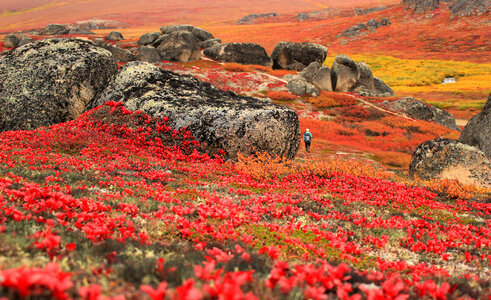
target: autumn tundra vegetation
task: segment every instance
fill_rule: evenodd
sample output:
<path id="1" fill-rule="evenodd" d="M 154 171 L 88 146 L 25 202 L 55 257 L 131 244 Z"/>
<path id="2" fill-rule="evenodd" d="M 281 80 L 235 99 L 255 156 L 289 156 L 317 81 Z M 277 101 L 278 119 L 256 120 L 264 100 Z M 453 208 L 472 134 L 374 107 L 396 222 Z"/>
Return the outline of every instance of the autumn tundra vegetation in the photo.
<path id="1" fill-rule="evenodd" d="M 222 10 L 190 0 L 187 7 L 174 3 L 148 11 L 138 11 L 133 0 L 108 6 L 106 2 L 73 1 L 71 9 L 59 1 L 21 1 L 16 4 L 0 4 L 0 30 L 6 34 L 0 43 L 0 299 L 375 299 L 488 299 L 491 295 L 491 167 L 490 158 L 491 75 L 488 8 L 479 1 L 458 0 L 444 1 L 408 0 L 400 1 L 286 1 L 251 1 L 243 14 L 241 1 L 232 1 Z M 313 137 L 310 153 L 306 152 L 301 136 L 308 127 Z M 60 24 L 38 23 L 38 16 L 52 12 Z"/>

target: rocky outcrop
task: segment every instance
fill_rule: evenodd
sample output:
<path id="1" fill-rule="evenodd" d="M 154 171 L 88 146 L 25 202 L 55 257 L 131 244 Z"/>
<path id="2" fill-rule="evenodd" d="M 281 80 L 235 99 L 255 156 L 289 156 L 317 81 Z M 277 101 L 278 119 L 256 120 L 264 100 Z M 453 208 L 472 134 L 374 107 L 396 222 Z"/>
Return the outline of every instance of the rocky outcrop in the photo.
<path id="1" fill-rule="evenodd" d="M 407 97 L 405 98 L 401 98 L 395 101 L 390 103 L 384 102 L 388 107 L 390 109 L 397 112 L 402 113 L 410 117 L 415 119 L 427 121 L 434 122 L 441 125 L 456 131 L 460 131 L 460 128 L 456 125 L 456 121 L 454 117 L 448 112 L 444 110 L 438 108 L 434 106 L 430 106 L 423 102 L 417 100 L 411 97 Z"/>
<path id="2" fill-rule="evenodd" d="M 187 62 L 199 60 L 201 57 L 200 40 L 195 37 L 190 31 L 171 31 L 170 33 L 163 35 L 160 41 L 160 44 L 157 48 L 158 51 L 163 60 L 183 62 Z"/>
<path id="3" fill-rule="evenodd" d="M 491 5 L 490 4 L 489 0 L 403 0 L 402 3 L 405 4 L 406 8 L 413 10 L 418 13 L 424 13 L 432 11 L 440 6 L 440 2 L 450 2 L 449 7 L 453 16 L 461 16 L 480 15 L 488 12 Z"/>
<path id="4" fill-rule="evenodd" d="M 264 19 L 276 17 L 278 16 L 278 14 L 274 12 L 270 12 L 272 13 L 256 14 L 250 14 L 244 17 L 236 23 L 240 25 L 247 24 L 252 24 L 256 21 L 260 19 Z"/>
<path id="5" fill-rule="evenodd" d="M 95 35 L 95 33 L 89 30 L 83 28 L 77 27 L 72 27 L 65 29 L 65 30 L 58 33 L 57 34 L 57 35 L 61 34 L 62 35 Z"/>
<path id="6" fill-rule="evenodd" d="M 165 34 L 169 34 L 173 32 L 182 31 L 192 32 L 194 26 L 186 24 L 181 24 L 179 25 L 170 25 L 162 26 L 160 29 L 161 33 L 165 35 Z"/>
<path id="7" fill-rule="evenodd" d="M 20 42 L 20 38 L 13 34 L 9 34 L 5 36 L 4 41 L 4 47 L 7 48 L 14 48 L 18 47 Z"/>
<path id="8" fill-rule="evenodd" d="M 318 90 L 323 90 L 332 91 L 331 71 L 328 66 L 323 67 L 320 63 L 316 62 L 312 62 L 309 66 L 299 73 L 299 77 L 309 84 L 303 83 L 296 78 L 297 82 L 288 83 L 287 87 L 290 87 L 290 91 L 295 94 L 303 96 L 304 95 L 312 96 L 320 94 Z M 301 82 L 304 87 L 305 88 L 299 89 Z"/>
<path id="9" fill-rule="evenodd" d="M 299 148 L 300 132 L 297 114 L 291 109 L 254 98 L 237 95 L 231 92 L 224 92 L 207 83 L 202 82 L 191 76 L 177 74 L 143 62 L 131 62 L 124 66 L 114 80 L 90 107 L 94 107 L 108 101 L 122 101 L 128 110 L 140 110 L 144 113 L 154 117 L 161 118 L 168 117 L 170 126 L 176 129 L 187 128 L 200 141 L 206 143 L 210 151 L 218 149 L 225 150 L 229 158 L 236 159 L 239 152 L 248 155 L 261 151 L 290 158 L 295 156 Z"/>
<path id="10" fill-rule="evenodd" d="M 485 156 L 483 152 L 476 148 L 450 139 L 437 139 L 425 142 L 418 147 L 414 153 L 409 168 L 409 176 L 416 177 L 427 180 L 440 178 L 453 179 L 458 179 L 461 183 L 478 185 L 489 188 L 491 187 L 491 161 Z"/>
<path id="11" fill-rule="evenodd" d="M 312 80 L 312 83 L 317 87 L 322 90 L 331 91 L 333 90 L 332 85 L 331 71 L 329 67 L 325 66 L 322 66 L 317 72 L 314 76 Z"/>
<path id="12" fill-rule="evenodd" d="M 341 54 L 337 55 L 331 69 L 331 73 L 333 90 L 337 92 L 347 92 L 351 91 L 359 79 L 360 75 L 357 64 L 349 57 L 345 55 Z"/>
<path id="13" fill-rule="evenodd" d="M 78 21 L 74 24 L 77 26 L 84 29 L 90 30 L 105 29 L 122 28 L 126 26 L 126 24 L 122 22 L 113 20 L 107 20 L 94 18 L 89 20 Z"/>
<path id="14" fill-rule="evenodd" d="M 192 34 L 201 41 L 213 40 L 214 38 L 214 36 L 209 32 L 203 29 L 198 27 L 194 27 L 191 31 Z"/>
<path id="15" fill-rule="evenodd" d="M 228 62 L 234 62 L 244 64 L 248 64 L 270 66 L 273 64 L 270 58 L 267 54 L 265 49 L 261 46 L 257 44 L 253 43 L 227 43 L 225 44 L 215 45 L 204 50 L 204 55 L 213 59 Z"/>
<path id="16" fill-rule="evenodd" d="M 460 142 L 476 147 L 483 151 L 487 157 L 491 159 L 491 93 L 482 111 L 471 119 L 464 128 L 459 139 Z"/>
<path id="17" fill-rule="evenodd" d="M 29 130 L 75 119 L 83 112 L 87 104 L 95 98 L 106 87 L 109 80 L 117 71 L 117 66 L 110 52 L 95 45 L 91 42 L 77 39 L 48 39 L 31 43 L 0 55 L 0 131 L 17 130 Z"/>
<path id="18" fill-rule="evenodd" d="M 273 60 L 273 69 L 282 69 L 302 71 L 302 70 L 313 62 L 318 62 L 321 64 L 325 61 L 328 49 L 324 46 L 313 43 L 280 42 L 275 47 L 271 55 L 271 59 Z"/>
<path id="19" fill-rule="evenodd" d="M 124 38 L 122 34 L 120 32 L 116 31 L 112 31 L 106 36 L 106 40 L 115 41 L 119 41 L 124 40 Z"/>
<path id="20" fill-rule="evenodd" d="M 385 6 L 379 6 L 381 7 L 365 8 L 367 9 L 356 8 L 355 10 L 355 14 L 358 15 L 364 15 L 376 12 L 382 11 L 387 9 L 387 7 Z"/>
<path id="21" fill-rule="evenodd" d="M 366 32 L 373 32 L 378 28 L 383 26 L 387 26 L 392 24 L 389 20 L 388 18 L 384 18 L 379 21 L 375 19 L 370 19 L 366 24 L 362 23 L 359 23 L 345 30 L 338 35 L 338 37 L 348 37 L 348 38 L 357 36 L 362 34 Z"/>
<path id="22" fill-rule="evenodd" d="M 39 35 L 55 35 L 60 34 L 67 29 L 67 25 L 59 24 L 48 24 L 43 30 L 39 32 Z"/>
<path id="23" fill-rule="evenodd" d="M 160 62 L 162 59 L 159 52 L 155 47 L 151 46 L 143 46 L 138 49 L 138 53 L 135 60 L 147 62 L 154 63 Z"/>

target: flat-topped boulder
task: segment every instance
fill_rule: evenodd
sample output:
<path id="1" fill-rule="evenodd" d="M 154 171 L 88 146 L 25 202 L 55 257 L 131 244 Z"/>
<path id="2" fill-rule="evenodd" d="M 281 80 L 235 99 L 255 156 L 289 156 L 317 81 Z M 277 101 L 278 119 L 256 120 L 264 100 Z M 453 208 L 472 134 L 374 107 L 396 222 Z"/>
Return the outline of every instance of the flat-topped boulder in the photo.
<path id="1" fill-rule="evenodd" d="M 191 32 L 187 31 L 173 31 L 170 33 L 166 34 L 161 37 L 159 45 L 157 48 L 158 51 L 163 60 L 183 62 L 187 62 L 199 60 L 201 57 L 200 40 L 195 37 Z"/>
<path id="2" fill-rule="evenodd" d="M 227 43 L 215 45 L 205 49 L 203 53 L 208 57 L 218 60 L 228 62 L 233 62 L 243 64 L 262 65 L 267 66 L 271 66 L 272 64 L 271 58 L 267 54 L 266 50 L 261 46 L 257 44 L 253 43 Z"/>
<path id="3" fill-rule="evenodd" d="M 91 42 L 78 39 L 47 39 L 27 44 L 0 55 L 0 131 L 17 130 L 29 130 L 75 119 L 83 112 L 87 104 L 97 96 L 106 86 L 111 78 L 117 71 L 117 66 L 110 52 L 95 45 Z"/>
<path id="4" fill-rule="evenodd" d="M 301 71 L 313 62 L 318 62 L 321 64 L 325 61 L 328 49 L 324 46 L 318 44 L 312 43 L 279 42 L 275 47 L 271 54 L 271 58 L 273 62 L 273 69 L 283 69 Z"/>
<path id="5" fill-rule="evenodd" d="M 254 98 L 241 96 L 231 92 L 225 92 L 214 87 L 210 84 L 202 82 L 192 76 L 182 75 L 167 71 L 145 62 L 131 62 L 122 67 L 112 83 L 108 85 L 104 93 L 89 106 L 94 107 L 109 101 L 116 101 L 121 102 L 130 110 L 139 110 L 153 117 L 162 118 L 168 117 L 170 126 L 176 129 L 187 128 L 197 140 L 206 144 L 209 151 L 223 149 L 231 159 L 236 159 L 239 152 L 248 155 L 260 152 L 265 152 L 290 158 L 295 156 L 299 148 L 300 134 L 298 116 L 292 109 Z"/>

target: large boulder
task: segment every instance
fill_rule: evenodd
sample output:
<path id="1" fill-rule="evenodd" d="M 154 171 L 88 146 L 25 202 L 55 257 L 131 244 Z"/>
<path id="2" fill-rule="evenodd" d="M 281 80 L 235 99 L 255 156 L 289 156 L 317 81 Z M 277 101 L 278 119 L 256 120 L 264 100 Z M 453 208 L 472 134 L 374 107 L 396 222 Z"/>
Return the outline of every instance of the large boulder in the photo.
<path id="1" fill-rule="evenodd" d="M 124 40 L 124 38 L 123 36 L 120 32 L 116 31 L 111 31 L 106 37 L 107 40 L 114 41 L 119 41 Z"/>
<path id="2" fill-rule="evenodd" d="M 39 31 L 39 35 L 54 35 L 59 34 L 67 29 L 67 25 L 59 24 L 48 24 L 40 33 Z"/>
<path id="3" fill-rule="evenodd" d="M 165 35 L 173 32 L 182 31 L 192 32 L 192 31 L 194 28 L 194 26 L 185 24 L 183 25 L 170 25 L 162 26 L 160 29 L 161 33 Z"/>
<path id="4" fill-rule="evenodd" d="M 7 48 L 14 48 L 18 47 L 20 42 L 20 38 L 13 34 L 9 34 L 5 36 L 4 41 L 4 47 Z"/>
<path id="5" fill-rule="evenodd" d="M 78 35 L 95 35 L 95 33 L 89 30 L 83 28 L 77 27 L 72 27 L 56 34 Z"/>
<path id="6" fill-rule="evenodd" d="M 191 33 L 197 38 L 201 41 L 205 41 L 207 40 L 214 39 L 214 36 L 209 32 L 201 28 L 197 27 L 196 27 L 192 29 Z"/>
<path id="7" fill-rule="evenodd" d="M 228 62 L 232 62 L 244 64 L 262 65 L 267 66 L 271 66 L 272 63 L 270 58 L 267 53 L 263 47 L 257 44 L 253 43 L 228 43 L 224 44 L 221 44 L 210 47 L 204 50 L 204 55 L 213 59 Z"/>
<path id="8" fill-rule="evenodd" d="M 436 179 L 458 179 L 461 183 L 479 185 L 487 188 L 491 188 L 491 163 L 484 153 L 475 147 L 464 144 L 454 140 L 442 138 L 425 142 L 418 147 L 414 153 L 409 168 L 409 176 L 416 177 L 427 180 Z"/>
<path id="9" fill-rule="evenodd" d="M 461 129 L 456 125 L 456 120 L 450 113 L 446 111 L 417 100 L 411 97 L 404 97 L 392 102 L 388 105 L 390 109 L 399 112 L 406 114 L 406 115 L 415 119 L 427 121 L 432 121 L 448 128 L 458 131 Z"/>
<path id="10" fill-rule="evenodd" d="M 20 47 L 21 46 L 31 43 L 35 41 L 33 38 L 27 37 L 22 37 L 20 41 L 18 46 Z"/>
<path id="11" fill-rule="evenodd" d="M 359 78 L 356 83 L 354 88 L 358 88 L 360 87 L 364 89 L 371 90 L 375 90 L 375 87 L 374 78 L 371 70 L 367 64 L 363 62 L 356 62 L 357 69 L 359 73 Z"/>
<path id="12" fill-rule="evenodd" d="M 312 80 L 312 83 L 319 88 L 323 90 L 329 91 L 333 91 L 332 85 L 331 72 L 330 68 L 326 66 L 322 66 L 315 75 Z"/>
<path id="13" fill-rule="evenodd" d="M 313 62 L 302 71 L 298 74 L 307 80 L 311 83 L 314 77 L 318 72 L 322 65 L 318 62 Z"/>
<path id="14" fill-rule="evenodd" d="M 160 62 L 162 59 L 158 51 L 155 47 L 151 46 L 143 46 L 138 49 L 138 53 L 135 60 L 147 62 L 154 63 Z"/>
<path id="15" fill-rule="evenodd" d="M 464 128 L 459 139 L 460 142 L 477 147 L 485 153 L 487 157 L 491 159 L 491 93 L 482 111 L 471 119 Z"/>
<path id="16" fill-rule="evenodd" d="M 0 131 L 17 130 L 28 130 L 63 122 L 74 119 L 83 112 L 87 104 L 95 98 L 107 85 L 110 79 L 117 71 L 117 66 L 110 52 L 102 48 L 95 46 L 92 42 L 75 39 L 47 39 L 28 44 L 0 55 Z"/>
<path id="17" fill-rule="evenodd" d="M 163 35 L 160 45 L 157 48 L 163 60 L 183 62 L 187 62 L 199 60 L 201 57 L 200 40 L 195 37 L 191 32 L 187 31 L 172 31 L 171 33 Z"/>
<path id="18" fill-rule="evenodd" d="M 148 45 L 153 43 L 162 35 L 158 32 L 149 32 L 151 33 L 146 33 L 141 36 L 140 37 L 137 43 L 140 45 Z"/>
<path id="19" fill-rule="evenodd" d="M 220 90 L 189 75 L 181 75 L 161 69 L 151 64 L 143 62 L 130 62 L 121 68 L 120 72 L 97 100 L 89 107 L 94 107 L 109 101 L 120 101 L 130 110 L 140 110 L 144 113 L 157 118 L 163 118 L 168 117 L 170 126 L 176 129 L 188 128 L 197 140 L 205 143 L 210 150 L 223 149 L 229 158 L 236 159 L 238 153 L 250 155 L 261 151 L 290 158 L 295 156 L 299 148 L 300 134 L 298 116 L 292 109 L 254 98 L 242 96 Z"/>
<path id="20" fill-rule="evenodd" d="M 302 70 L 313 62 L 318 62 L 321 64 L 325 61 L 328 49 L 324 46 L 313 43 L 280 42 L 275 47 L 271 54 L 271 58 L 273 61 L 273 69 L 284 69 L 301 71 Z"/>
<path id="21" fill-rule="evenodd" d="M 349 57 L 345 55 L 341 54 L 336 56 L 335 60 L 332 66 L 331 73 L 332 80 L 333 90 L 337 92 L 348 92 L 352 90 L 352 89 L 360 78 L 360 72 L 356 63 Z"/>
<path id="22" fill-rule="evenodd" d="M 382 80 L 376 77 L 374 77 L 374 84 L 375 92 L 381 97 L 387 97 L 394 96 L 395 94 L 393 90 Z"/>
<path id="23" fill-rule="evenodd" d="M 307 81 L 303 78 L 299 76 L 298 76 L 288 81 L 288 82 L 286 86 L 288 90 L 289 91 L 294 94 L 300 96 L 311 96 L 316 97 L 320 95 L 320 93 L 318 89 L 311 83 Z"/>
<path id="24" fill-rule="evenodd" d="M 109 45 L 105 44 L 104 48 L 109 51 L 113 54 L 114 58 L 117 62 L 125 62 L 134 61 L 136 58 L 134 54 L 130 51 L 129 50 L 120 48 L 116 46 Z"/>
<path id="25" fill-rule="evenodd" d="M 221 44 L 221 39 L 215 38 L 217 39 L 211 39 L 204 41 L 200 43 L 200 48 L 203 49 L 209 48 L 213 46 Z"/>

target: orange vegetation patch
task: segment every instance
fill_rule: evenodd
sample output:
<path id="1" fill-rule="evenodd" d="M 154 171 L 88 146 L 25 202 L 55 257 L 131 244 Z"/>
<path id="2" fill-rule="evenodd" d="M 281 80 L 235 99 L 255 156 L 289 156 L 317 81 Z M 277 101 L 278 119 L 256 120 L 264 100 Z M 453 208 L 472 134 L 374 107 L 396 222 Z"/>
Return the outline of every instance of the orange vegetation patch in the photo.
<path id="1" fill-rule="evenodd" d="M 271 98 L 272 100 L 283 101 L 291 101 L 296 99 L 296 96 L 286 91 L 270 91 L 266 93 L 265 96 Z"/>
<path id="2" fill-rule="evenodd" d="M 332 92 L 326 91 L 322 91 L 318 97 L 307 97 L 305 100 L 317 108 L 322 109 L 341 106 L 350 106 L 356 104 L 357 100 L 353 96 L 343 93 Z"/>

